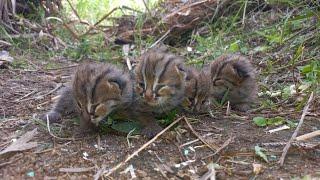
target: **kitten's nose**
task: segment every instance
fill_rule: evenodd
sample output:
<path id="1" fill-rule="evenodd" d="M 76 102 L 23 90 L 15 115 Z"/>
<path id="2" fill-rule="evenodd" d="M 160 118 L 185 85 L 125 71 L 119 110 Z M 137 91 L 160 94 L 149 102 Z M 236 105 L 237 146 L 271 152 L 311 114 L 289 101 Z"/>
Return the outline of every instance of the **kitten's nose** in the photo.
<path id="1" fill-rule="evenodd" d="M 145 97 L 146 100 L 149 101 L 153 99 L 153 94 L 151 90 L 146 90 Z"/>

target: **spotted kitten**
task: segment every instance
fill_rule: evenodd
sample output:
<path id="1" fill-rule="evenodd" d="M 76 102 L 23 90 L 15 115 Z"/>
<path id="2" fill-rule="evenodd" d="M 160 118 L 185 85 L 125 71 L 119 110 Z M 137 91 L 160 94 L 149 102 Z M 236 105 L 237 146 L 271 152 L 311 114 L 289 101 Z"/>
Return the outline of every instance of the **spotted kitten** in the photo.
<path id="1" fill-rule="evenodd" d="M 255 77 L 255 72 L 253 67 L 248 58 L 244 56 L 237 54 L 230 54 L 226 55 L 223 55 L 219 57 L 210 64 L 210 77 L 212 85 L 211 90 L 211 94 L 216 100 L 221 101 L 226 94 L 226 100 L 230 102 L 232 108 L 241 111 L 245 111 L 249 110 L 251 105 L 255 103 L 257 94 L 257 87 Z"/>

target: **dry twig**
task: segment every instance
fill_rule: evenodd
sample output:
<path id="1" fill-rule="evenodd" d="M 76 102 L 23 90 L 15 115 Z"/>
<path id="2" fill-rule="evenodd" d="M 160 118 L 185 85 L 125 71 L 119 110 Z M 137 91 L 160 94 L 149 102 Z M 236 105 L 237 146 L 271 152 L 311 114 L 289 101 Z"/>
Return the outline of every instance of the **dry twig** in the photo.
<path id="1" fill-rule="evenodd" d="M 60 168 L 59 170 L 60 172 L 71 173 L 79 173 L 91 171 L 96 168 L 94 167 L 90 167 L 86 168 Z"/>
<path id="2" fill-rule="evenodd" d="M 222 146 L 217 149 L 216 152 L 203 158 L 204 159 L 209 158 L 207 157 L 211 157 L 217 154 L 223 149 L 226 147 L 233 141 L 234 137 L 230 137 L 227 141 L 224 142 Z"/>
<path id="3" fill-rule="evenodd" d="M 290 139 L 287 143 L 283 150 L 283 152 L 281 156 L 279 162 L 281 167 L 282 166 L 283 166 L 286 155 L 290 147 L 292 142 L 293 142 L 297 135 L 302 125 L 307 112 L 312 101 L 313 97 L 313 92 L 312 92 L 308 100 L 308 101 L 303 110 L 303 112 L 297 127 L 293 134 L 292 135 Z"/>
<path id="4" fill-rule="evenodd" d="M 311 138 L 318 136 L 320 136 L 320 130 L 319 130 L 309 133 L 296 137 L 296 140 L 299 141 L 304 141 Z"/>
<path id="5" fill-rule="evenodd" d="M 191 125 L 188 121 L 187 118 L 184 118 L 185 121 L 188 126 L 195 136 L 200 140 L 206 145 L 213 151 L 215 152 L 219 149 L 217 145 L 213 144 L 209 144 L 204 138 L 203 140 L 203 137 L 198 134 Z"/>
<path id="6" fill-rule="evenodd" d="M 76 140 L 73 138 L 62 138 L 55 135 L 51 132 L 50 128 L 50 124 L 49 121 L 50 123 L 49 118 L 47 113 L 46 117 L 47 125 L 47 129 L 50 135 L 55 138 L 61 140 Z"/>

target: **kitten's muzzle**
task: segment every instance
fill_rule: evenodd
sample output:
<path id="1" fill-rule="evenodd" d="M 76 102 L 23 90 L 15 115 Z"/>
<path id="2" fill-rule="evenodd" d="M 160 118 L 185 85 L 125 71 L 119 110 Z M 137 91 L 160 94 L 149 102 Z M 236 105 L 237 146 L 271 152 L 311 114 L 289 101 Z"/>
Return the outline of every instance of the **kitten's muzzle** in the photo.
<path id="1" fill-rule="evenodd" d="M 145 100 L 149 103 L 153 104 L 155 100 L 155 95 L 151 90 L 147 90 L 144 95 Z"/>

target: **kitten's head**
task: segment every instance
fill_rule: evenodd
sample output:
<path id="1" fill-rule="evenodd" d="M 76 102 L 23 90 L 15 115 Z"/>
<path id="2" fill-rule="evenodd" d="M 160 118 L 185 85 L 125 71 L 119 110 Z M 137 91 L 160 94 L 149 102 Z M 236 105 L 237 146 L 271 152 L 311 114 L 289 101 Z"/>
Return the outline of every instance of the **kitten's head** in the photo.
<path id="1" fill-rule="evenodd" d="M 153 49 L 148 51 L 140 57 L 140 60 L 135 70 L 136 80 L 136 87 L 135 89 L 141 100 L 145 103 L 150 106 L 155 110 L 162 113 L 175 107 L 182 101 L 184 95 L 185 87 L 185 72 L 183 64 L 183 59 L 170 53 L 162 51 L 158 51 Z"/>
<path id="2" fill-rule="evenodd" d="M 188 110 L 190 110 L 196 112 L 203 112 L 207 110 L 209 102 L 210 88 L 210 78 L 209 74 L 205 71 L 201 71 L 199 72 L 194 68 L 189 67 L 187 70 L 186 85 L 186 97 L 183 102 L 183 106 Z"/>
<path id="3" fill-rule="evenodd" d="M 236 54 L 230 54 L 228 55 L 224 55 L 219 57 L 210 64 L 210 69 L 212 85 L 212 90 L 210 91 L 214 92 L 215 96 L 222 97 L 228 90 L 232 90 L 235 89 L 241 85 L 247 78 L 252 77 L 254 76 L 253 72 L 253 68 L 251 64 L 248 59 L 244 56 L 243 56 Z"/>
<path id="4" fill-rule="evenodd" d="M 112 113 L 115 109 L 124 104 L 130 102 L 132 95 L 131 88 L 131 83 L 127 74 L 113 66 L 109 64 L 84 64 L 79 67 L 75 74 L 73 82 L 73 93 L 78 106 L 78 109 L 81 115 L 80 117 L 84 118 L 84 120 L 92 123 L 96 125 L 102 120 Z"/>

